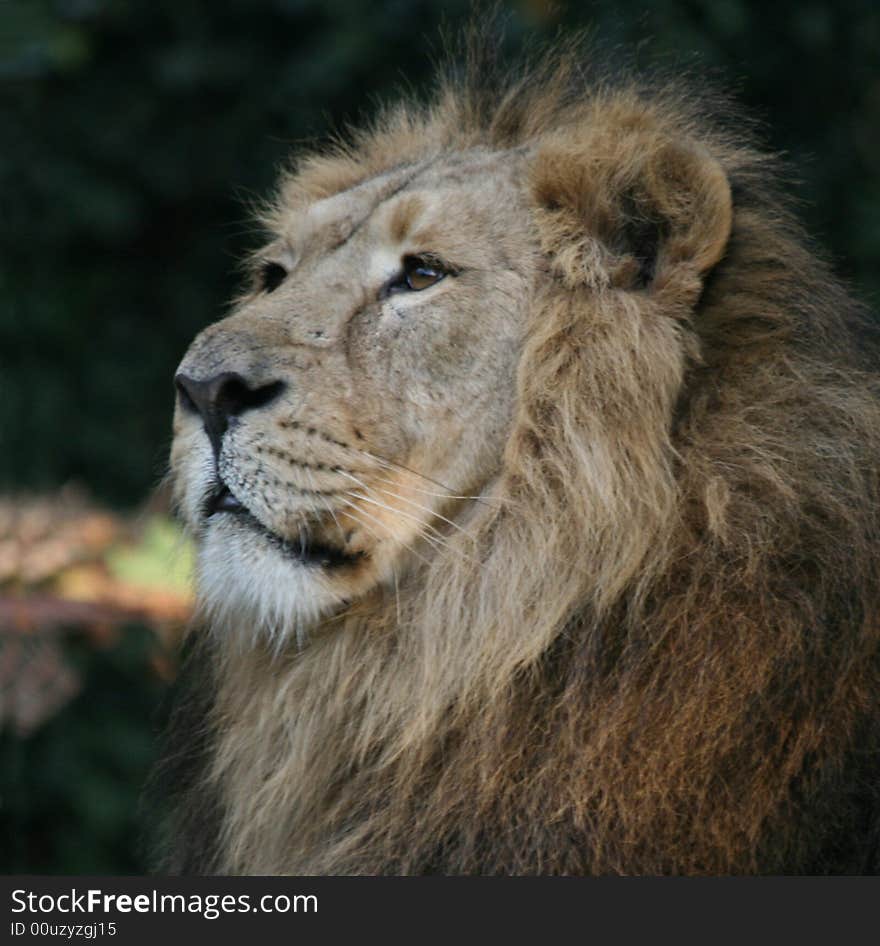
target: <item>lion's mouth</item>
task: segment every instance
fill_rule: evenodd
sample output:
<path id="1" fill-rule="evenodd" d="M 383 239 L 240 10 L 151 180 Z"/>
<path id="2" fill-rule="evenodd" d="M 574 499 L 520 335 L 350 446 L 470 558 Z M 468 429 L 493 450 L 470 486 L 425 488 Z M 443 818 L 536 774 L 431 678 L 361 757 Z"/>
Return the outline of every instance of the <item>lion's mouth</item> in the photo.
<path id="1" fill-rule="evenodd" d="M 213 491 L 208 497 L 205 508 L 205 516 L 206 518 L 216 513 L 222 512 L 239 513 L 249 513 L 245 506 L 234 496 L 226 485 L 221 480 Z"/>
<path id="2" fill-rule="evenodd" d="M 306 527 L 301 528 L 296 540 L 291 540 L 279 535 L 268 528 L 233 494 L 222 480 L 218 480 L 217 485 L 207 498 L 204 508 L 204 519 L 222 515 L 233 515 L 247 527 L 260 534 L 284 555 L 302 564 L 327 568 L 338 568 L 352 565 L 365 556 L 363 551 L 349 552 L 324 540 L 319 540 Z"/>

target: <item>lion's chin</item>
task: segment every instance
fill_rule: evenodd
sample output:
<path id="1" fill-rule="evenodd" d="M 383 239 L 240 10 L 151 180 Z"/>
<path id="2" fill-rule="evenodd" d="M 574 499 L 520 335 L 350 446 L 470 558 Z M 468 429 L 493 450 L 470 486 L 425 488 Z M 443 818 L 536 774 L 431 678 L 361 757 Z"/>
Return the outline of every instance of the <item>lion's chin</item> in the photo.
<path id="1" fill-rule="evenodd" d="M 303 644 L 314 626 L 346 605 L 350 597 L 345 574 L 357 559 L 314 540 L 294 543 L 273 534 L 248 512 L 236 510 L 212 514 L 207 520 L 198 544 L 197 581 L 199 605 L 213 627 L 255 638 L 269 638 L 279 644 L 291 639 Z"/>

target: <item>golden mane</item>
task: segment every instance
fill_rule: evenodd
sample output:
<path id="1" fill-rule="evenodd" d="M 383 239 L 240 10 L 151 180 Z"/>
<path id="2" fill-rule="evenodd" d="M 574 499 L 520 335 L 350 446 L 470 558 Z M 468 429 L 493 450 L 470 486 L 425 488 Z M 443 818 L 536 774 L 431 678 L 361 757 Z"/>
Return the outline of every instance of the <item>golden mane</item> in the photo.
<path id="1" fill-rule="evenodd" d="M 774 183 L 773 160 L 752 145 L 741 121 L 688 88 L 584 75 L 581 54 L 568 48 L 497 82 L 475 67 L 444 81 L 431 105 L 397 105 L 349 142 L 301 160 L 278 191 L 278 208 L 334 194 L 394 166 L 429 160 L 470 148 L 535 150 L 530 181 L 545 278 L 535 299 L 520 362 L 515 418 L 492 499 L 470 509 L 466 535 L 451 531 L 443 548 L 396 591 L 378 589 L 323 625 L 305 651 L 275 653 L 267 643 L 248 650 L 207 635 L 196 650 L 207 670 L 189 719 L 174 724 L 196 762 L 183 779 L 167 867 L 174 870 L 274 873 L 706 873 L 874 870 L 880 741 L 880 553 L 880 385 L 869 361 L 864 315 L 810 249 Z M 639 224 L 657 216 L 664 241 L 645 291 Z"/>

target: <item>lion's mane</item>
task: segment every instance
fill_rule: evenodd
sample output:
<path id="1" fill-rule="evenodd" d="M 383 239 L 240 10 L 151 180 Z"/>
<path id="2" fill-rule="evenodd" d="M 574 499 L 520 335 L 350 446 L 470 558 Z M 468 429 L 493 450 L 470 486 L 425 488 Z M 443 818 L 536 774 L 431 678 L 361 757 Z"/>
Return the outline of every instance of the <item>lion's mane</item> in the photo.
<path id="1" fill-rule="evenodd" d="M 471 510 L 467 537 L 452 531 L 444 548 L 396 589 L 379 589 L 326 622 L 303 652 L 227 643 L 209 635 L 195 646 L 199 696 L 175 723 L 188 764 L 177 799 L 168 867 L 178 870 L 270 873 L 699 873 L 867 871 L 877 868 L 880 598 L 878 504 L 880 401 L 869 321 L 812 251 L 774 182 L 774 161 L 755 147 L 735 111 L 680 84 L 586 77 L 579 54 L 560 51 L 499 85 L 474 69 L 445 81 L 432 105 L 394 107 L 347 144 L 302 160 L 278 200 L 334 194 L 387 167 L 473 147 L 537 149 L 529 181 L 544 272 L 522 349 L 515 417 L 493 499 Z M 732 195 L 729 238 L 704 278 L 672 264 L 709 238 L 694 229 L 724 214 L 718 168 Z M 556 160 L 540 160 L 545 142 L 553 143 Z M 692 183 L 687 200 L 677 200 L 683 179 Z"/>

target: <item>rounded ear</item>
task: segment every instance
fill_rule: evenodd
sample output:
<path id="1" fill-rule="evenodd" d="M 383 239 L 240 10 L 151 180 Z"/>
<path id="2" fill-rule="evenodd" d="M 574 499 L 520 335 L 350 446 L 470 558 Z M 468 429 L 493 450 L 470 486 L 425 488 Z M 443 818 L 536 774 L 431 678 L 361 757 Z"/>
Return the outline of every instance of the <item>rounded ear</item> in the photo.
<path id="1" fill-rule="evenodd" d="M 708 272 L 723 256 L 732 225 L 732 205 L 729 181 L 719 162 L 695 142 L 674 140 L 668 135 L 622 123 L 574 131 L 547 141 L 536 154 L 531 167 L 531 185 L 543 247 L 553 261 L 554 270 L 568 282 L 637 290 L 659 290 L 685 277 L 685 283 Z"/>

